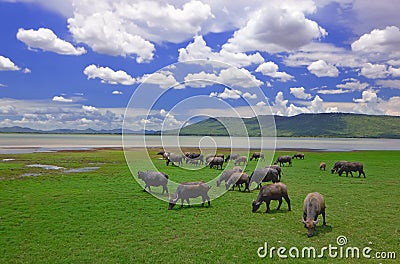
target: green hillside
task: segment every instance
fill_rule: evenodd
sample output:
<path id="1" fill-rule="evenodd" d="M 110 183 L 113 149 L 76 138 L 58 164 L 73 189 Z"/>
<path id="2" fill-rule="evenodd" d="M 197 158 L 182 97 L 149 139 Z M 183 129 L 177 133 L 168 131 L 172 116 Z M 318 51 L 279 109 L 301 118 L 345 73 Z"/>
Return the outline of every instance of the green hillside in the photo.
<path id="1" fill-rule="evenodd" d="M 302 114 L 290 117 L 280 116 L 275 116 L 276 134 L 282 137 L 339 137 L 400 138 L 400 117 L 392 116 L 380 116 L 353 114 L 336 113 L 326 113 L 322 114 Z M 264 136 L 274 136 L 270 116 L 260 116 L 260 125 L 258 123 L 257 118 L 210 118 L 194 124 L 185 127 L 180 130 L 180 135 L 209 135 L 226 136 L 229 134 L 235 136 L 246 136 L 246 132 L 243 128 L 242 121 L 245 125 L 249 136 L 261 136 L 260 127 L 262 127 Z M 226 127 L 232 130 L 228 134 Z M 171 133 L 176 133 L 176 131 L 171 131 Z"/>

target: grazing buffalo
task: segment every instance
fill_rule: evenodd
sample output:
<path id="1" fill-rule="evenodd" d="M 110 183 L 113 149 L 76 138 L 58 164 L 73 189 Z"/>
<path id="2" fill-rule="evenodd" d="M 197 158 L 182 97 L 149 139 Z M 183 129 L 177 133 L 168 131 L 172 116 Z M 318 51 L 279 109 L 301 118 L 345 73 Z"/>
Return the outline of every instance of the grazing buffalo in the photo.
<path id="1" fill-rule="evenodd" d="M 339 161 L 335 163 L 331 170 L 331 172 L 332 174 L 337 172 L 342 166 L 343 164 L 347 162 L 348 161 Z"/>
<path id="2" fill-rule="evenodd" d="M 195 163 L 199 163 L 203 164 L 204 163 L 204 159 L 202 154 L 198 153 L 184 153 L 185 157 L 186 163 L 190 163 L 194 164 Z M 199 162 L 190 162 L 191 160 L 197 161 Z"/>
<path id="3" fill-rule="evenodd" d="M 177 187 L 176 191 L 172 197 L 170 198 L 168 210 L 171 210 L 176 204 L 179 199 L 181 199 L 181 207 L 183 207 L 184 200 L 186 200 L 188 207 L 190 207 L 190 203 L 189 198 L 203 197 L 202 198 L 202 206 L 204 206 L 205 201 L 208 201 L 208 205 L 210 206 L 210 197 L 208 196 L 208 192 L 211 187 L 209 187 L 206 183 L 202 182 L 185 182 L 181 184 Z"/>
<path id="4" fill-rule="evenodd" d="M 224 170 L 221 174 L 219 178 L 217 179 L 216 184 L 218 188 L 222 182 L 223 181 L 227 182 L 231 175 L 236 172 L 242 172 L 242 171 L 241 167 L 237 166 L 236 166 L 231 170 Z"/>
<path id="5" fill-rule="evenodd" d="M 229 190 L 230 186 L 234 185 L 233 186 L 232 189 L 233 191 L 235 186 L 236 186 L 240 189 L 238 190 L 241 191 L 241 185 L 245 183 L 245 187 L 244 191 L 246 191 L 246 189 L 250 192 L 249 184 L 250 180 L 249 177 L 246 173 L 238 172 L 234 172 L 229 178 L 225 185 L 226 186 L 226 190 Z"/>
<path id="6" fill-rule="evenodd" d="M 188 164 L 190 164 L 196 166 L 200 165 L 200 160 L 192 159 L 190 159 L 185 162 Z"/>
<path id="7" fill-rule="evenodd" d="M 229 160 L 235 160 L 241 155 L 239 154 L 230 154 L 225 158 L 225 162 L 227 162 Z"/>
<path id="8" fill-rule="evenodd" d="M 326 163 L 325 162 L 321 162 L 319 168 L 321 169 L 319 170 L 324 170 L 325 172 L 326 168 Z"/>
<path id="9" fill-rule="evenodd" d="M 303 217 L 302 222 L 304 225 L 304 227 L 308 229 L 308 237 L 310 237 L 314 235 L 315 228 L 319 221 L 317 217 L 321 214 L 323 218 L 323 223 L 324 227 L 326 225 L 325 216 L 325 203 L 324 198 L 320 193 L 316 192 L 312 192 L 307 195 L 304 201 L 303 208 Z"/>
<path id="10" fill-rule="evenodd" d="M 292 158 L 295 159 L 293 158 L 300 159 L 304 159 L 305 155 L 302 153 L 297 153 L 295 154 L 294 154 Z"/>
<path id="11" fill-rule="evenodd" d="M 341 176 L 343 172 L 346 172 L 346 177 L 348 177 L 348 175 L 349 171 L 352 177 L 353 177 L 352 171 L 353 172 L 359 172 L 359 176 L 357 177 L 361 177 L 361 174 L 366 178 L 363 168 L 363 164 L 359 162 L 344 162 L 338 171 L 338 175 Z"/>
<path id="12" fill-rule="evenodd" d="M 260 152 L 255 152 L 255 154 L 254 152 L 250 158 L 250 161 L 253 160 L 253 159 L 257 161 L 259 159 L 264 160 L 264 153 Z"/>
<path id="13" fill-rule="evenodd" d="M 161 155 L 163 160 L 164 158 L 166 160 L 167 159 L 169 154 L 171 154 L 169 152 L 161 151 L 157 153 L 157 155 Z"/>
<path id="14" fill-rule="evenodd" d="M 245 166 L 248 162 L 247 159 L 247 157 L 245 156 L 241 156 L 237 158 L 234 163 L 235 166 L 240 165 L 241 165 L 242 162 Z"/>
<path id="15" fill-rule="evenodd" d="M 256 201 L 253 200 L 252 205 L 252 212 L 255 213 L 263 202 L 266 202 L 266 213 L 270 213 L 270 201 L 273 200 L 278 200 L 279 202 L 277 209 L 278 210 L 280 209 L 282 202 L 282 197 L 284 198 L 288 205 L 288 211 L 291 211 L 291 206 L 290 201 L 287 190 L 287 186 L 285 184 L 278 182 L 280 183 L 268 184 L 263 186 L 260 190 Z"/>
<path id="16" fill-rule="evenodd" d="M 291 165 L 292 167 L 292 157 L 288 156 L 279 156 L 275 162 L 274 161 L 274 165 L 277 165 L 279 162 L 279 166 L 283 166 L 285 164 L 283 163 L 288 163 L 290 167 Z"/>
<path id="17" fill-rule="evenodd" d="M 167 158 L 166 164 L 168 167 L 169 163 L 172 163 L 172 165 L 177 165 L 174 163 L 179 163 L 177 164 L 182 165 L 183 156 L 182 155 L 178 155 L 173 153 L 169 153 L 168 157 Z"/>
<path id="18" fill-rule="evenodd" d="M 261 188 L 261 182 L 266 182 L 271 181 L 274 183 L 279 182 L 279 175 L 277 170 L 276 169 L 268 168 L 263 168 L 261 169 L 257 169 L 254 171 L 252 173 L 250 177 L 250 187 L 253 182 L 255 182 L 256 183 L 258 187 L 256 188 Z"/>
<path id="19" fill-rule="evenodd" d="M 221 157 L 215 157 L 211 159 L 210 160 L 208 164 L 210 167 L 211 168 L 215 167 L 214 166 L 218 169 L 219 166 L 221 170 L 224 162 L 224 159 Z"/>
<path id="20" fill-rule="evenodd" d="M 208 164 L 213 158 L 218 157 L 222 157 L 220 158 L 224 159 L 224 154 L 208 154 L 206 157 L 206 163 Z"/>
<path id="21" fill-rule="evenodd" d="M 150 171 L 145 172 L 139 171 L 138 172 L 138 179 L 144 180 L 145 184 L 144 190 L 145 192 L 147 187 L 150 193 L 151 191 L 150 186 L 162 186 L 163 188 L 162 194 L 164 194 L 164 192 L 168 193 L 168 175 L 162 172 Z"/>
<path id="22" fill-rule="evenodd" d="M 283 176 L 282 168 L 278 165 L 270 165 L 263 167 L 266 168 L 271 168 L 277 170 L 279 178 L 280 181 L 281 179 L 282 174 Z"/>

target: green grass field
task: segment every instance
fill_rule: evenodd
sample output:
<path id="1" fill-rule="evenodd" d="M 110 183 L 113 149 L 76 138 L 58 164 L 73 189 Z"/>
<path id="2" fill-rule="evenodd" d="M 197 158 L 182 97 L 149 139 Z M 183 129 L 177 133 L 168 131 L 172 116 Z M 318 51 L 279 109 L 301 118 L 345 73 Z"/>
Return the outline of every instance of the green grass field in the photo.
<path id="1" fill-rule="evenodd" d="M 190 208 L 177 206 L 169 212 L 166 203 L 143 191 L 130 172 L 121 150 L 101 150 L 97 151 L 20 154 L 0 156 L 0 263 L 265 263 L 272 262 L 268 255 L 265 259 L 258 258 L 257 249 L 267 242 L 269 247 L 301 248 L 312 246 L 319 250 L 330 245 L 337 246 L 336 240 L 339 235 L 346 236 L 349 242 L 344 247 L 372 248 L 371 257 L 378 251 L 396 253 L 397 260 L 338 258 L 330 258 L 327 253 L 319 261 L 323 263 L 397 263 L 400 256 L 400 196 L 399 191 L 400 151 L 324 152 L 306 152 L 305 160 L 294 160 L 293 167 L 284 167 L 282 181 L 287 184 L 293 211 L 287 211 L 287 205 L 284 201 L 280 211 L 276 211 L 277 201 L 271 202 L 271 214 L 265 214 L 265 203 L 257 213 L 251 213 L 251 201 L 257 197 L 258 191 L 246 192 L 230 191 L 211 202 L 211 208 L 195 205 Z M 318 226 L 316 236 L 307 239 L 307 231 L 300 222 L 302 215 L 302 203 L 306 195 L 316 190 L 325 196 L 327 227 Z M 208 181 L 216 177 L 221 171 L 207 168 L 195 171 L 168 166 L 156 154 L 157 150 L 151 150 L 150 155 L 156 166 L 170 175 L 170 179 L 179 182 L 202 179 Z M 363 161 L 367 178 L 340 177 L 328 171 L 336 160 Z M 47 164 L 68 168 L 101 167 L 91 172 L 66 173 L 62 170 L 50 170 L 25 167 L 29 164 Z M 312 263 L 315 259 L 280 259 L 275 252 L 272 261 L 286 263 Z M 141 164 L 144 153 L 134 153 L 137 157 L 133 168 L 144 169 Z M 327 171 L 319 171 L 319 164 L 322 160 L 328 164 Z M 250 174 L 256 165 L 253 160 L 246 169 Z M 20 177 L 26 173 L 42 174 L 40 176 Z M 289 154 L 294 152 L 277 152 L 276 155 Z M 9 161 L 1 161 L 6 158 L 16 159 Z M 162 188 L 153 188 L 157 193 Z"/>

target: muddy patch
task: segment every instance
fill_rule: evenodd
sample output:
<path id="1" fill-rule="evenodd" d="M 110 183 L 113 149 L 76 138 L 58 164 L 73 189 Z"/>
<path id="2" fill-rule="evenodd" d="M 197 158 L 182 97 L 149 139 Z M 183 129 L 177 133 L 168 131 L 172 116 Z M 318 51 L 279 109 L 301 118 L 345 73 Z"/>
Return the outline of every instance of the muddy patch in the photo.
<path id="1" fill-rule="evenodd" d="M 52 165 L 38 164 L 30 164 L 25 166 L 28 166 L 26 167 L 35 168 L 40 168 L 48 170 L 61 170 L 66 168 L 57 166 Z"/>

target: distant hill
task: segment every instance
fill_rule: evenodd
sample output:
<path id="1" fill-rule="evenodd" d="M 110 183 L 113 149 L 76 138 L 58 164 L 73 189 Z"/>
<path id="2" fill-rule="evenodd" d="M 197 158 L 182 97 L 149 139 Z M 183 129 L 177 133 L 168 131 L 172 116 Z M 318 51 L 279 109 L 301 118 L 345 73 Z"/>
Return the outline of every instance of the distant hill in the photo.
<path id="1" fill-rule="evenodd" d="M 282 116 L 274 116 L 276 127 L 276 135 L 280 137 L 335 137 L 378 138 L 400 138 L 400 117 L 392 116 L 384 116 L 338 113 L 324 113 L 322 114 L 302 114 L 290 117 Z M 261 134 L 257 118 L 217 118 L 211 118 L 186 126 L 179 131 L 180 135 L 210 135 L 227 136 L 228 133 L 222 123 L 226 124 L 232 131 L 230 134 L 234 136 L 243 136 L 241 132 L 231 128 L 238 127 L 242 121 L 244 123 L 250 136 L 260 136 Z M 270 125 L 265 125 L 271 123 L 264 120 L 271 120 L 271 116 L 259 116 L 263 134 L 269 136 L 273 135 Z M 170 133 L 175 133 L 178 131 L 170 131 Z"/>
<path id="2" fill-rule="evenodd" d="M 0 128 L 0 133 L 26 133 L 49 134 L 122 134 L 122 129 L 102 130 L 87 129 L 83 130 L 73 129 L 58 129 L 46 131 L 42 130 L 38 130 L 24 127 L 14 126 L 12 127 L 4 127 Z M 128 130 L 124 132 L 126 133 L 133 134 L 153 134 L 160 133 L 157 131 L 148 130 L 144 131 L 136 131 Z"/>

